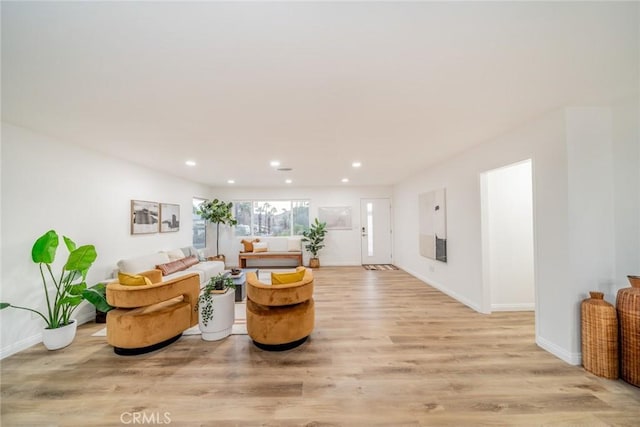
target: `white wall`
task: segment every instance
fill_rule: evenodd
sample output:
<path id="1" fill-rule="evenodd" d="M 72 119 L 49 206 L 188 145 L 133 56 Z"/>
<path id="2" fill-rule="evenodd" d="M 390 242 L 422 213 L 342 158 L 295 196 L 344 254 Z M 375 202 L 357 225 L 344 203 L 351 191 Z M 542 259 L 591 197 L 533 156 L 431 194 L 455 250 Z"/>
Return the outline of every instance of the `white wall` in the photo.
<path id="1" fill-rule="evenodd" d="M 534 294 L 533 228 L 532 183 L 531 162 L 527 161 L 486 172 L 482 177 L 486 182 L 486 194 L 483 194 L 482 203 L 483 227 L 482 231 L 483 249 L 483 266 L 484 274 L 488 281 L 484 286 L 489 286 L 491 311 L 533 310 L 535 306 Z"/>
<path id="2" fill-rule="evenodd" d="M 628 281 L 623 278 L 627 275 L 640 275 L 640 166 L 640 128 L 638 124 L 640 113 L 639 98 L 635 97 L 614 105 L 612 118 L 613 136 L 613 168 L 614 236 L 614 249 L 615 255 L 614 279 L 612 293 L 616 294 L 618 289 L 629 286 Z"/>
<path id="3" fill-rule="evenodd" d="M 360 247 L 361 238 L 359 230 L 360 218 L 360 198 L 392 198 L 392 187 L 353 187 L 346 185 L 342 187 L 305 187 L 263 188 L 259 187 L 247 188 L 234 187 L 220 188 L 214 188 L 210 197 L 221 199 L 225 201 L 244 200 L 273 200 L 306 199 L 310 200 L 310 216 L 312 221 L 318 214 L 318 207 L 350 206 L 352 210 L 352 220 L 353 228 L 349 230 L 329 230 L 325 240 L 325 247 L 320 251 L 319 256 L 321 264 L 326 266 L 357 265 L 361 264 L 361 256 Z M 240 249 L 240 241 L 243 237 L 235 237 L 231 228 L 226 227 L 221 231 L 220 252 L 226 255 L 227 265 L 237 265 L 237 255 Z M 215 232 L 211 226 L 208 230 L 208 235 L 215 236 Z M 305 250 L 304 263 L 308 264 L 308 254 Z"/>
<path id="4" fill-rule="evenodd" d="M 614 215 L 612 129 L 611 108 L 570 108 L 565 111 L 568 158 L 569 193 L 570 241 L 570 262 L 572 280 L 576 288 L 587 292 L 591 290 L 603 290 L 610 301 L 615 299 L 613 293 L 613 274 L 615 254 L 614 247 Z"/>
<path id="5" fill-rule="evenodd" d="M 564 147 L 564 116 L 560 111 L 539 119 L 517 131 L 483 144 L 424 172 L 402 182 L 394 187 L 395 217 L 394 245 L 396 249 L 396 263 L 401 267 L 478 311 L 489 311 L 489 307 L 485 307 L 482 283 L 482 266 L 480 173 L 531 158 L 533 163 L 534 186 L 538 194 L 537 213 L 538 227 L 546 237 L 537 241 L 538 249 L 542 257 L 560 263 L 567 258 L 566 241 L 566 215 L 556 214 L 566 202 L 566 155 Z M 418 194 L 440 188 L 446 188 L 448 256 L 448 262 L 444 263 L 421 257 L 418 252 L 417 221 Z M 545 269 L 538 273 L 543 281 L 551 281 Z M 555 321 L 553 313 L 548 320 Z"/>
<path id="6" fill-rule="evenodd" d="M 553 112 L 494 140 L 482 144 L 425 172 L 404 181 L 394 187 L 396 264 L 480 312 L 484 310 L 485 290 L 482 286 L 480 199 L 479 173 L 528 158 L 533 159 L 536 305 L 536 343 L 569 363 L 580 364 L 580 341 L 579 304 L 593 288 L 613 290 L 627 286 L 625 276 L 631 271 L 640 271 L 639 201 L 640 197 L 638 118 L 638 98 L 634 98 L 604 109 L 570 109 Z M 442 187 L 447 188 L 448 264 L 440 263 L 419 256 L 417 245 L 417 198 L 419 193 Z M 582 245 L 587 245 L 584 255 Z"/>
<path id="7" fill-rule="evenodd" d="M 565 113 L 566 121 L 566 141 L 568 153 L 570 274 L 573 304 L 571 312 L 574 318 L 573 324 L 580 325 L 580 301 L 588 296 L 588 291 L 597 290 L 604 292 L 606 300 L 615 305 L 617 290 L 629 286 L 626 275 L 640 270 L 640 240 L 637 236 L 640 225 L 640 195 L 638 154 L 640 150 L 638 117 L 638 98 L 617 103 L 612 107 L 568 108 Z M 574 333 L 572 343 L 575 348 L 580 346 L 580 333 Z"/>
<path id="8" fill-rule="evenodd" d="M 207 196 L 211 191 L 209 187 L 147 169 L 71 145 L 65 144 L 18 127 L 2 123 L 2 256 L 1 260 L 2 270 L 0 286 L 2 300 L 21 305 L 44 307 L 41 281 L 37 267 L 31 260 L 30 253 L 33 242 L 47 230 L 54 229 L 81 244 L 94 244 L 99 256 L 87 277 L 90 285 L 110 275 L 119 259 L 167 249 L 192 245 L 191 205 L 193 196 Z M 180 232 L 131 236 L 130 231 L 130 199 L 138 199 L 178 204 L 182 207 Z M 0 312 L 1 325 L 0 354 L 4 357 L 40 341 L 42 321 L 21 310 L 7 309 Z M 80 321 L 92 318 L 93 308 L 86 305 L 75 312 Z M 61 264 L 66 258 L 66 250 L 63 245 L 58 249 L 57 264 Z"/>

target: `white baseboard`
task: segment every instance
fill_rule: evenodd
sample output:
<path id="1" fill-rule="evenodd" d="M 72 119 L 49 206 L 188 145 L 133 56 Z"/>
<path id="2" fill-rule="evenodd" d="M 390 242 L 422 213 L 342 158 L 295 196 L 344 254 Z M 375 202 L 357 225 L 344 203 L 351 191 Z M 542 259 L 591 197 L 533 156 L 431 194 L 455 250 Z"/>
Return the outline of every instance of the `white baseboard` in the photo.
<path id="1" fill-rule="evenodd" d="M 401 269 L 422 281 L 431 286 L 435 288 L 458 301 L 467 306 L 475 311 L 482 313 L 480 307 L 475 303 L 463 296 L 449 289 L 445 286 L 426 277 L 401 265 L 396 265 Z"/>
<path id="2" fill-rule="evenodd" d="M 535 303 L 521 303 L 519 304 L 491 304 L 491 310 L 494 311 L 535 311 Z"/>
<path id="3" fill-rule="evenodd" d="M 324 266 L 328 266 L 326 267 L 333 266 L 362 266 L 361 261 L 329 261 L 323 262 L 321 259 L 321 267 Z"/>
<path id="4" fill-rule="evenodd" d="M 0 350 L 0 360 L 10 356 L 42 342 L 42 333 L 39 333 L 32 336 L 23 339 Z"/>
<path id="5" fill-rule="evenodd" d="M 582 357 L 581 353 L 574 353 L 570 352 L 543 338 L 539 336 L 536 336 L 536 344 L 540 347 L 545 350 L 562 360 L 571 365 L 578 366 L 582 364 Z"/>
<path id="6" fill-rule="evenodd" d="M 582 357 L 581 353 L 572 353 L 539 336 L 536 336 L 536 344 L 543 349 L 571 365 L 578 366 L 582 364 Z M 398 267 L 422 281 L 437 289 L 476 311 L 483 313 L 476 304 L 469 300 L 446 288 L 447 287 L 401 265 L 397 265 Z M 504 308 L 509 307 L 511 311 L 517 309 L 522 310 L 535 310 L 534 305 L 528 304 L 523 304 L 519 305 L 505 305 Z M 498 308 L 492 307 L 493 310 L 498 311 L 503 307 Z"/>
<path id="7" fill-rule="evenodd" d="M 10 356 L 42 342 L 42 332 L 36 334 L 29 337 L 23 339 L 0 350 L 0 360 Z M 76 317 L 79 325 L 86 323 L 95 319 L 95 311 L 91 312 L 81 313 Z"/>

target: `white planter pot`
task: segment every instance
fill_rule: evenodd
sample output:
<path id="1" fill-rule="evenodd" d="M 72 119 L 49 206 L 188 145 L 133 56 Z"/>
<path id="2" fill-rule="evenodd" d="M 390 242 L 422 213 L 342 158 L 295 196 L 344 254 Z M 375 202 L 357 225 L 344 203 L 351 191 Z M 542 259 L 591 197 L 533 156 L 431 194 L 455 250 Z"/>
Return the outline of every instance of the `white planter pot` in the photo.
<path id="1" fill-rule="evenodd" d="M 48 350 L 55 350 L 63 348 L 71 344 L 75 337 L 77 328 L 77 320 L 73 319 L 70 324 L 56 329 L 43 329 L 43 343 Z"/>
<path id="2" fill-rule="evenodd" d="M 199 323 L 199 327 L 201 331 L 201 336 L 203 340 L 212 341 L 223 339 L 231 334 L 233 324 L 235 320 L 235 291 L 232 289 L 228 289 L 224 294 L 212 294 L 213 310 L 213 318 L 208 321 L 206 327 L 200 319 Z M 199 318 L 202 319 L 202 304 L 199 307 Z"/>

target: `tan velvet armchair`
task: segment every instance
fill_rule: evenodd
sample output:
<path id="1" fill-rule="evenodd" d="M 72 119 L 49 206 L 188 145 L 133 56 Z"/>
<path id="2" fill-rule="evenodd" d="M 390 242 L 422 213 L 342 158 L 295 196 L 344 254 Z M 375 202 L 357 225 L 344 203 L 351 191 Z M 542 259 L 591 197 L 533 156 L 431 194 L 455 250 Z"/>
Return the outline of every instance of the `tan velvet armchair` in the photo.
<path id="1" fill-rule="evenodd" d="M 304 343 L 314 329 L 315 311 L 313 296 L 314 282 L 312 271 L 307 269 L 302 280 L 294 283 L 279 285 L 270 285 L 260 282 L 254 272 L 247 273 L 247 331 L 256 346 L 262 349 L 274 351 L 288 350 Z"/>
<path id="2" fill-rule="evenodd" d="M 195 309 L 200 291 L 200 281 L 197 273 L 162 282 L 162 275 L 158 269 L 140 273 L 151 280 L 152 285 L 126 286 L 116 282 L 108 284 L 106 290 L 107 302 L 116 308 L 107 313 L 107 339 L 109 344 L 113 346 L 116 354 L 125 355 L 141 354 L 161 348 L 177 340 L 185 330 L 198 324 L 198 313 Z"/>

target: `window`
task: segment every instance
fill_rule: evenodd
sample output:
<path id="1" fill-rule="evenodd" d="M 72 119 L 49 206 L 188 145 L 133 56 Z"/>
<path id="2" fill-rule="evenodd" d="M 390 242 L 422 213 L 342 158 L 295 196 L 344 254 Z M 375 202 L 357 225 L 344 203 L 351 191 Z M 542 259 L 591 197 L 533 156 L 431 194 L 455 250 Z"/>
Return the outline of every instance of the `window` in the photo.
<path id="1" fill-rule="evenodd" d="M 193 236 L 192 238 L 193 246 L 198 249 L 202 249 L 206 247 L 206 226 L 205 221 L 196 212 L 200 204 L 206 200 L 194 197 L 193 200 L 192 212 L 193 226 Z"/>
<path id="2" fill-rule="evenodd" d="M 301 235 L 304 230 L 308 228 L 309 224 L 309 201 L 305 200 L 300 200 L 288 201 L 279 200 L 277 201 L 234 201 L 234 215 L 238 223 L 235 228 L 235 232 L 236 236 L 246 236 L 250 235 L 259 236 L 280 236 Z"/>
<path id="3" fill-rule="evenodd" d="M 302 235 L 303 231 L 309 228 L 309 201 L 299 201 L 292 201 L 292 217 L 293 235 Z"/>
<path id="4" fill-rule="evenodd" d="M 247 236 L 251 235 L 251 222 L 252 202 L 241 201 L 239 202 L 233 202 L 234 214 L 235 219 L 238 221 L 235 227 L 235 236 Z"/>

